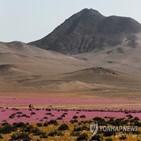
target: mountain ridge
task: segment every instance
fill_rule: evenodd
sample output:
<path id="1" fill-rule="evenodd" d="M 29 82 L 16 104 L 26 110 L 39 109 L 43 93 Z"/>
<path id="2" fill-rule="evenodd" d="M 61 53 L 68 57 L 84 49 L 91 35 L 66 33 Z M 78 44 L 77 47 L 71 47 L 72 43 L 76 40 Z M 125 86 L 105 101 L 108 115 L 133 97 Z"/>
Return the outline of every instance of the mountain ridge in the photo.
<path id="1" fill-rule="evenodd" d="M 92 9 L 83 9 L 83 10 L 73 15 L 60 25 L 52 32 L 48 35 L 39 40 L 30 43 L 28 44 L 34 45 L 40 48 L 50 50 L 54 50 L 54 51 L 69 55 L 78 54 L 91 51 L 95 49 L 102 49 L 108 46 L 110 47 L 112 46 L 116 46 L 122 43 L 125 39 L 129 41 L 130 42 L 131 41 L 134 43 L 131 45 L 129 44 L 128 46 L 137 46 L 136 39 L 136 34 L 141 32 L 141 24 L 136 21 L 133 19 L 128 17 L 112 16 L 106 17 L 101 14 L 97 11 Z"/>

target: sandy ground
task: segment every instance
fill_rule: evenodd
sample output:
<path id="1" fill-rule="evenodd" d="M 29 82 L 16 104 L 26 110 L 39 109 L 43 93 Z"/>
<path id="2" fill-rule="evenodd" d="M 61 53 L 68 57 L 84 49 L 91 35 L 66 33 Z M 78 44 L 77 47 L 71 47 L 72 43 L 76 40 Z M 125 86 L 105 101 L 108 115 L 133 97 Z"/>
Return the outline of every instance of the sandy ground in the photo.
<path id="1" fill-rule="evenodd" d="M 10 93 L 0 94 L 0 106 L 3 107 L 13 107 L 24 108 L 28 108 L 28 105 L 31 104 L 38 108 L 46 108 L 50 106 L 54 107 L 63 108 L 75 108 L 94 109 L 132 109 L 139 110 L 141 107 L 141 101 L 139 100 L 131 99 L 127 99 L 122 97 L 120 98 L 110 97 L 104 98 L 101 96 L 99 96 L 95 95 L 95 96 L 83 94 L 71 93 L 46 93 L 48 92 L 40 93 L 30 93 L 26 92 L 28 93 Z"/>

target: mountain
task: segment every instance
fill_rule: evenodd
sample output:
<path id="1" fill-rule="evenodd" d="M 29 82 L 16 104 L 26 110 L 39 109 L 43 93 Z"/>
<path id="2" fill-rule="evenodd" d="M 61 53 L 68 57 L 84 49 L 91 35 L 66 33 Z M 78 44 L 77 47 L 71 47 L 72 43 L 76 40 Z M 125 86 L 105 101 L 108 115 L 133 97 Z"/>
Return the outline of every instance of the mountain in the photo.
<path id="1" fill-rule="evenodd" d="M 114 96 L 135 99 L 141 98 L 140 94 L 141 90 L 141 25 L 131 18 L 114 16 L 106 17 L 101 14 L 97 11 L 92 9 L 85 9 L 72 16 L 48 35 L 40 40 L 28 44 L 16 41 L 7 43 L 0 42 L 0 94 L 16 93 L 21 94 L 21 92 L 26 93 L 46 93 L 51 94 L 62 93 L 66 95 L 69 93 L 79 95 L 79 93 L 88 95 L 106 97 L 110 96 L 115 97 Z"/>
<path id="2" fill-rule="evenodd" d="M 126 46 L 133 47 L 137 47 L 138 45 L 138 41 L 137 43 L 138 38 L 137 34 L 141 32 L 141 24 L 134 20 L 134 19 L 126 17 L 112 16 L 106 17 L 101 14 L 97 11 L 92 9 L 83 9 L 83 10 L 75 14 L 69 18 L 63 23 L 55 29 L 55 30 L 45 37 L 39 40 L 30 43 L 28 44 L 34 45 L 40 48 L 44 49 L 51 50 L 65 54 L 70 55 L 78 54 L 88 52 L 95 50 L 101 50 L 108 47 L 108 48 L 112 48 L 121 44 L 126 43 Z"/>

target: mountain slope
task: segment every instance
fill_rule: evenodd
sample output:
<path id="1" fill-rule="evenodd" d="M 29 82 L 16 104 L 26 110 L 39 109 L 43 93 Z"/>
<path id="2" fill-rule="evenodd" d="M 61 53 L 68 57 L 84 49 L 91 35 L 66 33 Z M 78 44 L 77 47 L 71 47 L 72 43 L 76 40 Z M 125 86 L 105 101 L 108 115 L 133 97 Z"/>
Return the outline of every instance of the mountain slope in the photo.
<path id="1" fill-rule="evenodd" d="M 63 71 L 68 70 L 76 70 L 72 68 L 74 67 L 79 69 L 84 67 L 85 65 L 84 61 L 81 60 L 76 58 L 67 56 L 53 51 L 49 51 L 38 48 L 34 46 L 28 45 L 24 43 L 19 42 L 3 43 L 1 41 L 0 46 L 0 64 L 12 64 L 24 66 L 28 66 L 29 70 L 31 73 L 35 71 L 40 72 L 43 70 L 38 66 L 44 67 L 43 72 L 46 67 L 47 71 L 50 70 L 51 70 L 52 74 L 54 70 L 55 74 L 61 70 L 61 72 L 63 68 Z M 38 67 L 35 69 L 31 69 L 30 71 L 30 67 L 34 67 L 34 66 Z M 79 68 L 77 64 L 79 64 L 80 68 Z"/>
<path id="2" fill-rule="evenodd" d="M 9 94 L 17 93 L 21 94 L 21 92 L 30 93 L 54 93 L 73 93 L 89 94 L 103 96 L 114 96 L 129 97 L 129 92 L 131 97 L 140 97 L 137 93 L 141 91 L 141 81 L 135 77 L 136 74 L 132 72 L 132 77 L 128 72 L 130 71 L 124 71 L 125 69 L 129 70 L 132 68 L 129 64 L 119 67 L 122 72 L 118 71 L 117 72 L 118 68 L 116 68 L 117 62 L 115 64 L 115 57 L 122 54 L 120 50 L 115 50 L 111 51 L 109 50 L 105 50 L 98 52 L 91 52 L 78 55 L 71 56 L 67 56 L 59 53 L 38 48 L 34 46 L 28 45 L 24 43 L 18 42 L 13 42 L 9 43 L 0 43 L 0 94 L 4 94 L 11 93 Z M 135 51 L 133 56 L 140 54 L 139 48 L 132 48 L 131 52 Z M 117 57 L 117 58 L 121 58 L 121 61 L 128 62 L 127 58 L 130 57 L 125 54 L 125 58 Z M 119 65 L 123 64 L 119 59 Z M 130 61 L 132 64 L 135 60 Z M 113 57 L 113 61 L 109 60 Z M 136 66 L 141 62 L 137 62 Z M 104 61 L 109 61 L 107 63 Z M 120 72 L 128 73 L 126 74 Z"/>
<path id="3" fill-rule="evenodd" d="M 49 50 L 53 50 L 64 54 L 78 54 L 91 51 L 94 50 L 100 50 L 106 47 L 111 47 L 119 45 L 124 41 L 127 40 L 128 42 L 132 42 L 132 44 L 128 44 L 128 46 L 132 47 L 136 47 L 138 45 L 136 42 L 137 39 L 136 34 L 140 32 L 141 32 L 141 24 L 136 21 L 133 19 L 125 17 L 121 17 L 115 16 L 106 17 L 102 15 L 97 11 L 92 9 L 85 9 L 77 13 L 72 16 L 59 26 L 51 33 L 45 37 L 40 40 L 33 42 L 32 42 L 28 44 L 34 45 L 41 48 Z"/>
<path id="4" fill-rule="evenodd" d="M 66 56 L 62 54 L 56 52 L 44 50 L 36 47 L 35 46 L 31 46 L 24 43 L 18 42 L 12 42 L 10 43 L 0 43 L 0 69 L 1 77 L 8 77 L 17 79 L 18 80 L 23 78 L 21 77 L 20 79 L 19 75 L 26 76 L 24 77 L 36 76 L 40 76 L 46 78 L 52 77 L 52 75 L 56 75 L 62 73 L 62 71 L 63 69 L 63 72 L 74 71 L 83 68 L 87 67 L 88 65 L 85 64 L 85 61 L 72 57 Z M 79 67 L 78 65 L 79 63 Z"/>

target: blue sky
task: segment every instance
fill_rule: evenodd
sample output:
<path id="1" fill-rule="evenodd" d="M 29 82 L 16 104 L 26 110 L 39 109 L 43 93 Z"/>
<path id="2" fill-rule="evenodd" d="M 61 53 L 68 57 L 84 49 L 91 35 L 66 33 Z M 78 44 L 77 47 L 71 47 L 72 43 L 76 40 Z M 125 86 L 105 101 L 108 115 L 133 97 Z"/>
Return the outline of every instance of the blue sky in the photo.
<path id="1" fill-rule="evenodd" d="M 102 14 L 106 16 L 115 15 L 131 17 L 140 22 L 141 24 L 141 0 L 0 0 L 0 41 L 2 41 L 7 42 L 16 40 L 26 42 L 28 42 L 39 39 L 45 36 L 51 32 L 54 28 L 63 22 L 73 14 L 85 8 L 92 8 L 99 11 Z"/>

